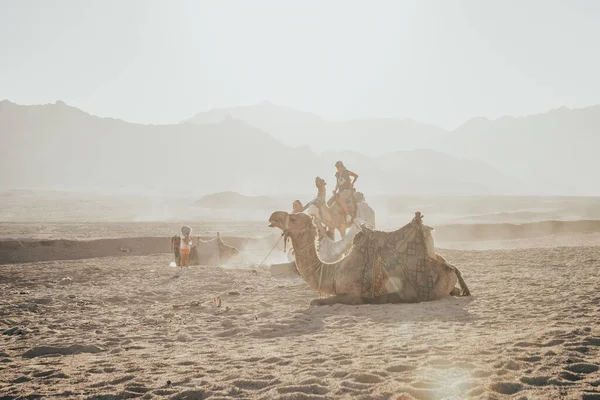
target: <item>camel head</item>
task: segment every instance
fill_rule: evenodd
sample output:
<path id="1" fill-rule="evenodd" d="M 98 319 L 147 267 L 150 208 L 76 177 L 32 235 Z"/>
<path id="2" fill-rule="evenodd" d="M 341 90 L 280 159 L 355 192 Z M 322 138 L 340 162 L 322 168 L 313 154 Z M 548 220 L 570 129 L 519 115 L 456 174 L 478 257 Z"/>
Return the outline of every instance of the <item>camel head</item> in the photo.
<path id="1" fill-rule="evenodd" d="M 299 233 L 307 229 L 314 229 L 314 226 L 312 217 L 304 213 L 290 214 L 284 211 L 276 211 L 270 216 L 269 220 L 270 224 L 269 227 L 279 228 L 286 233 L 289 234 Z"/>
<path id="2" fill-rule="evenodd" d="M 326 186 L 326 184 L 325 180 L 319 177 L 316 177 L 315 180 L 315 184 L 318 189 L 322 188 Z"/>
<path id="3" fill-rule="evenodd" d="M 357 192 L 359 191 L 355 192 L 353 196 L 355 201 L 356 202 L 360 202 L 365 200 L 364 194 L 361 192 Z"/>

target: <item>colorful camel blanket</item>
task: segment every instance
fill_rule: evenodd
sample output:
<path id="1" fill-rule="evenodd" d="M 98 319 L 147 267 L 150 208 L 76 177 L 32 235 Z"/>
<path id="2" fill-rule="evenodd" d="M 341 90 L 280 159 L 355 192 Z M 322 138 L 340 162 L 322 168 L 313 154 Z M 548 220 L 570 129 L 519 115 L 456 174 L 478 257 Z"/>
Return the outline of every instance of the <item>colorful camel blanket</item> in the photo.
<path id="1" fill-rule="evenodd" d="M 434 259 L 429 257 L 425 238 L 425 227 L 418 218 L 396 231 L 390 232 L 376 231 L 365 229 L 355 238 L 353 251 L 359 252 L 362 256 L 364 264 L 362 292 L 363 297 L 374 297 L 388 293 L 401 292 L 405 293 L 408 299 L 419 301 L 431 300 L 432 290 L 438 277 L 438 272 L 444 265 L 445 261 L 439 256 Z"/>

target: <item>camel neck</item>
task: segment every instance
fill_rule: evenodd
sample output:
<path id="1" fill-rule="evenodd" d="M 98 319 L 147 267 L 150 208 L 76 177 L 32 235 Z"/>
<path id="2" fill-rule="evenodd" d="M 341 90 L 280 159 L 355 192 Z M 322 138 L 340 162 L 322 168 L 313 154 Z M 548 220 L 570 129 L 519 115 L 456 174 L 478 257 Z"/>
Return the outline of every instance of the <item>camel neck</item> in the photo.
<path id="1" fill-rule="evenodd" d="M 316 232 L 312 230 L 308 229 L 298 234 L 290 235 L 292 242 L 296 264 L 299 274 L 307 283 L 310 287 L 322 293 L 329 294 L 335 294 L 333 282 L 333 277 L 334 265 L 325 263 L 321 261 L 318 255 L 315 243 Z"/>
<path id="2" fill-rule="evenodd" d="M 318 188 L 318 192 L 317 197 L 320 198 L 325 198 L 326 193 L 325 186 L 324 188 L 323 186 Z"/>

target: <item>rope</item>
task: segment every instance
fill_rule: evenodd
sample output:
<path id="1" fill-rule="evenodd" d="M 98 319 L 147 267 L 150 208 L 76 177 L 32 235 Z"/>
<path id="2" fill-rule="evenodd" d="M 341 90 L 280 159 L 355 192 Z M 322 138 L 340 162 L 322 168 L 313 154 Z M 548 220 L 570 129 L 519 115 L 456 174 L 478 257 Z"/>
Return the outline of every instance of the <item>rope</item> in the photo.
<path id="1" fill-rule="evenodd" d="M 217 296 L 213 297 L 213 301 L 216 307 L 221 307 L 221 296 L 229 292 L 235 288 L 241 283 L 245 281 L 250 276 L 257 273 L 256 269 L 252 269 L 249 274 L 245 276 L 228 289 Z M 283 233 L 279 238 L 275 244 L 266 256 L 256 268 L 260 268 L 275 249 L 284 235 Z"/>
<path id="2" fill-rule="evenodd" d="M 321 286 L 323 271 L 323 265 L 321 262 L 320 271 L 319 284 L 318 288 L 319 294 L 320 299 L 322 294 L 321 290 Z"/>
<path id="3" fill-rule="evenodd" d="M 308 277 L 311 278 L 315 275 L 317 271 L 320 273 L 319 280 L 318 288 L 317 289 L 319 293 L 319 297 L 322 297 L 321 285 L 322 281 L 323 270 L 326 263 L 325 263 L 319 259 L 317 254 L 317 260 L 311 265 L 306 268 L 306 269 L 310 270 L 318 264 L 321 264 L 318 269 L 315 269 L 313 273 Z M 314 247 L 314 238 L 312 243 L 307 244 L 305 247 L 295 252 L 297 254 L 301 254 Z M 310 228 L 306 228 L 301 231 L 301 235 L 307 232 L 315 231 Z"/>

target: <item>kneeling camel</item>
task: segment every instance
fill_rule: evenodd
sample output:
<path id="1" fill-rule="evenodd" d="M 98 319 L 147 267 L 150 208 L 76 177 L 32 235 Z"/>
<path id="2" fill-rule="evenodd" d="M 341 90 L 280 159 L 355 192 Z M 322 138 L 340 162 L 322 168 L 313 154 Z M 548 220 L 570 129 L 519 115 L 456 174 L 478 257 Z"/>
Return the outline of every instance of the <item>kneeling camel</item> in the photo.
<path id="1" fill-rule="evenodd" d="M 437 255 L 435 259 L 430 258 L 427 254 L 420 213 L 408 224 L 394 232 L 382 232 L 364 228 L 355 236 L 351 252 L 337 262 L 330 263 L 324 262 L 319 258 L 316 246 L 317 230 L 310 216 L 303 214 L 291 214 L 281 211 L 271 214 L 269 226 L 281 229 L 286 237 L 290 238 L 295 251 L 295 260 L 298 272 L 310 287 L 323 294 L 333 295 L 325 298 L 313 299 L 310 305 L 345 304 L 373 304 L 430 301 L 454 294 L 469 296 L 469 290 L 458 269 Z M 454 288 L 458 282 L 460 289 Z"/>

